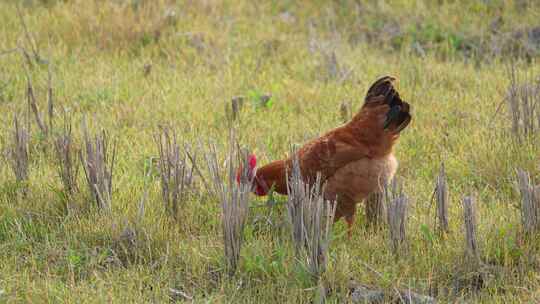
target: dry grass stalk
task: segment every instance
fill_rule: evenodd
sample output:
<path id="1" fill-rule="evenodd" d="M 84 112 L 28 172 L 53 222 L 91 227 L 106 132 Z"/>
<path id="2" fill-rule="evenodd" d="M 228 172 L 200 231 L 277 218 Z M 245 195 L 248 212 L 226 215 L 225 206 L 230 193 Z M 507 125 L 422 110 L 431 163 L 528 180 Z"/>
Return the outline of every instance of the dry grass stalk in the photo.
<path id="1" fill-rule="evenodd" d="M 366 214 L 366 219 L 368 226 L 373 227 L 379 227 L 383 224 L 385 207 L 384 204 L 384 197 L 383 193 L 378 192 L 374 192 L 369 195 L 365 202 Z"/>
<path id="2" fill-rule="evenodd" d="M 145 65 L 144 63 L 143 69 L 143 73 L 145 78 L 149 76 L 152 70 L 153 65 L 150 63 L 146 63 Z"/>
<path id="3" fill-rule="evenodd" d="M 313 276 L 318 279 L 326 269 L 328 252 L 330 237 L 336 205 L 336 203 L 325 200 L 323 196 L 324 188 L 321 184 L 321 176 L 317 175 L 314 185 L 304 182 L 302 177 L 298 159 L 294 158 L 291 173 L 287 175 L 288 195 L 288 200 L 287 205 L 288 217 L 291 227 L 292 237 L 297 253 L 300 254 L 305 250 L 306 258 L 308 269 Z"/>
<path id="4" fill-rule="evenodd" d="M 395 254 L 399 253 L 400 246 L 406 243 L 406 229 L 408 205 L 408 197 L 403 192 L 395 177 L 390 184 L 385 187 L 385 195 L 387 203 L 387 220 L 389 227 L 390 239 L 392 244 L 392 248 Z"/>
<path id="5" fill-rule="evenodd" d="M 347 123 L 352 117 L 351 103 L 347 101 L 343 101 L 340 105 L 340 117 L 343 123 Z"/>
<path id="6" fill-rule="evenodd" d="M 27 63 L 28 68 L 34 68 L 34 63 L 43 64 L 47 64 L 48 68 L 47 91 L 47 104 L 48 126 L 44 121 L 39 111 L 36 100 L 35 92 L 28 69 L 26 70 L 27 86 L 26 94 L 29 108 L 33 114 L 36 122 L 42 134 L 46 137 L 51 133 L 54 125 L 54 105 L 53 92 L 51 68 L 48 61 L 41 57 L 34 35 L 30 31 L 24 19 L 20 6 L 17 6 L 17 13 L 24 35 L 24 39 L 29 46 L 32 54 L 29 53 L 24 46 L 20 45 L 17 48 Z"/>
<path id="7" fill-rule="evenodd" d="M 536 201 L 536 206 L 540 206 L 540 184 L 539 184 L 535 186 L 534 185 L 533 192 L 534 198 Z"/>
<path id="8" fill-rule="evenodd" d="M 231 102 L 232 120 L 235 120 L 239 118 L 239 114 L 243 106 L 244 102 L 244 97 L 240 96 L 236 96 L 238 97 L 233 97 L 231 100 Z"/>
<path id="9" fill-rule="evenodd" d="M 436 215 L 437 223 L 437 227 L 440 233 L 449 233 L 448 209 L 448 205 L 449 199 L 448 195 L 447 182 L 446 174 L 444 164 L 441 164 L 440 171 L 436 181 L 436 205 L 437 211 Z"/>
<path id="10" fill-rule="evenodd" d="M 506 98 L 509 108 L 512 120 L 512 131 L 516 137 L 520 140 L 526 137 L 536 134 L 540 131 L 540 81 L 530 82 L 529 81 L 518 83 L 515 65 L 511 64 L 510 78 L 511 82 L 507 92 Z"/>
<path id="11" fill-rule="evenodd" d="M 20 6 L 17 6 L 17 13 L 19 20 L 24 32 L 24 37 L 27 42 L 30 46 L 34 60 L 37 62 L 42 62 L 42 59 L 39 53 L 38 46 L 35 39 L 31 33 L 30 32 L 22 14 L 22 12 Z M 27 51 L 23 48 L 21 48 L 26 59 L 27 60 L 27 64 L 31 67 L 33 66 L 33 61 L 32 61 L 30 56 Z"/>
<path id="12" fill-rule="evenodd" d="M 79 170 L 79 164 L 76 159 L 77 155 L 77 151 L 74 145 L 71 129 L 71 124 L 65 118 L 63 133 L 57 137 L 54 142 L 55 154 L 57 160 L 58 172 L 61 179 L 64 190 L 67 196 L 67 201 L 69 205 L 72 203 L 73 196 L 78 190 L 77 178 Z"/>
<path id="13" fill-rule="evenodd" d="M 153 164 L 151 161 L 148 168 L 145 166 L 143 170 L 144 174 L 143 194 L 139 202 L 136 223 L 138 225 L 142 224 L 142 220 L 144 219 L 146 202 L 148 198 L 150 187 L 150 181 L 152 180 L 152 176 Z"/>
<path id="14" fill-rule="evenodd" d="M 331 40 L 323 40 L 317 33 L 312 24 L 310 24 L 309 27 L 309 49 L 311 53 L 316 54 L 321 57 L 320 74 L 325 81 L 336 81 L 340 83 L 344 82 L 350 78 L 353 74 L 353 69 L 346 65 L 340 63 L 340 61 L 336 52 L 337 34 Z"/>
<path id="15" fill-rule="evenodd" d="M 80 159 L 83 167 L 90 192 L 94 198 L 97 207 L 103 210 L 111 210 L 112 190 L 112 181 L 116 152 L 116 143 L 113 144 L 112 153 L 109 149 L 109 140 L 108 136 L 104 130 L 92 139 L 89 136 L 87 127 L 85 122 L 83 122 L 84 149 L 79 152 Z"/>
<path id="16" fill-rule="evenodd" d="M 192 296 L 181 290 L 173 288 L 169 288 L 169 296 L 172 301 L 170 302 L 189 301 L 193 301 L 193 296 Z"/>
<path id="17" fill-rule="evenodd" d="M 46 125 L 43 121 L 42 117 L 38 108 L 34 91 L 32 83 L 30 78 L 28 75 L 27 82 L 27 97 L 28 105 L 32 112 L 34 116 L 36 122 L 39 128 L 43 135 L 47 136 L 48 134 L 48 129 Z"/>
<path id="18" fill-rule="evenodd" d="M 521 196 L 521 215 L 523 228 L 525 232 L 529 234 L 538 231 L 540 227 L 540 191 L 535 191 L 535 187 L 532 185 L 529 174 L 525 170 L 517 169 L 518 183 Z"/>
<path id="19" fill-rule="evenodd" d="M 50 132 L 53 132 L 54 124 L 54 98 L 52 80 L 52 75 L 51 70 L 49 65 L 48 71 L 47 92 L 48 117 L 48 121 L 49 123 L 48 128 Z"/>
<path id="20" fill-rule="evenodd" d="M 479 257 L 477 238 L 477 219 L 475 202 L 473 198 L 469 196 L 467 196 L 462 199 L 463 205 L 464 227 L 465 231 L 466 251 L 467 256 L 474 261 L 478 261 Z"/>
<path id="21" fill-rule="evenodd" d="M 346 66 L 339 64 L 337 56 L 334 49 L 333 51 L 325 50 L 321 50 L 321 54 L 323 55 L 325 68 L 326 68 L 326 80 L 335 80 L 341 83 L 345 81 L 350 77 L 352 73 L 352 69 Z"/>
<path id="22" fill-rule="evenodd" d="M 155 141 L 158 147 L 159 155 L 159 167 L 161 183 L 162 195 L 167 212 L 173 216 L 175 220 L 178 220 L 179 205 L 184 199 L 188 188 L 192 187 L 194 165 L 189 166 L 187 162 L 188 156 L 186 150 L 182 151 L 178 145 L 175 132 L 171 132 L 168 128 L 163 128 L 160 133 L 155 135 Z"/>
<path id="23" fill-rule="evenodd" d="M 248 212 L 248 201 L 252 187 L 253 177 L 249 169 L 249 162 L 248 153 L 235 145 L 234 132 L 231 131 L 230 142 L 230 149 L 227 156 L 227 164 L 226 173 L 222 174 L 220 168 L 216 149 L 215 145 L 211 144 L 209 150 L 205 155 L 212 182 L 213 190 L 220 200 L 222 208 L 222 225 L 223 231 L 225 256 L 229 273 L 230 275 L 234 274 L 238 266 L 241 247 L 243 243 L 243 231 L 246 223 Z M 236 180 L 236 169 L 241 168 L 238 184 Z"/>
<path id="24" fill-rule="evenodd" d="M 288 200 L 287 205 L 288 217 L 291 227 L 292 238 L 297 252 L 300 252 L 304 247 L 306 242 L 305 239 L 306 236 L 303 230 L 304 226 L 303 201 L 305 197 L 309 195 L 309 189 L 305 189 L 307 185 L 303 182 L 297 158 L 293 159 L 293 168 L 287 181 L 288 191 Z"/>
<path id="25" fill-rule="evenodd" d="M 339 75 L 340 71 L 340 68 L 335 51 L 332 51 L 332 52 L 325 54 L 324 55 L 326 67 L 327 68 L 328 78 L 332 79 L 336 79 Z"/>
<path id="26" fill-rule="evenodd" d="M 51 134 L 54 126 L 54 92 L 52 82 L 52 75 L 50 66 L 48 70 L 47 91 L 47 110 L 46 115 L 48 122 L 46 123 L 39 109 L 34 89 L 30 75 L 26 72 L 27 82 L 26 94 L 28 106 L 33 115 L 37 125 L 43 135 L 46 137 Z"/>
<path id="27" fill-rule="evenodd" d="M 27 191 L 28 172 L 29 164 L 29 135 L 28 130 L 21 126 L 18 120 L 17 115 L 15 115 L 14 120 L 13 138 L 11 147 L 8 151 L 8 157 L 17 182 L 22 186 L 23 186 L 22 190 L 24 195 L 26 195 Z"/>

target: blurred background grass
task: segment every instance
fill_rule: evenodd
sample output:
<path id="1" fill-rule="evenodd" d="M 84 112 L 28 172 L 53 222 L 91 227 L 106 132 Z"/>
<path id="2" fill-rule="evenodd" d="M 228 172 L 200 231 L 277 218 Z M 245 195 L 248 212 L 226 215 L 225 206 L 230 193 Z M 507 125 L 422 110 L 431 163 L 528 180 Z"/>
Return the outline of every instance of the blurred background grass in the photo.
<path id="1" fill-rule="evenodd" d="M 342 223 L 336 225 L 329 267 L 323 278 L 332 291 L 329 302 L 350 302 L 348 280 L 390 289 L 398 285 L 436 296 L 443 302 L 472 301 L 489 303 L 534 302 L 540 297 L 538 241 L 524 242 L 520 232 L 519 197 L 514 184 L 516 167 L 530 171 L 534 181 L 540 182 L 540 142 L 535 135 L 519 140 L 513 135 L 505 98 L 510 82 L 510 66 L 517 68 L 519 80 L 534 83 L 540 73 L 540 7 L 537 1 L 316 1 L 308 2 L 282 1 L 10 1 L 0 2 L 0 110 L 0 138 L 3 150 L 10 143 L 13 115 L 27 116 L 26 73 L 31 77 L 40 108 L 46 109 L 47 71 L 51 69 L 59 128 L 64 110 L 72 117 L 74 135 L 80 143 L 82 116 L 87 116 L 90 130 L 106 129 L 118 143 L 111 216 L 90 210 L 66 214 L 62 210 L 62 189 L 48 141 L 31 121 L 29 196 L 18 195 L 19 186 L 6 161 L 0 168 L 0 291 L 0 302 L 163 302 L 171 299 L 169 288 L 183 290 L 201 302 L 309 302 L 313 295 L 308 273 L 297 264 L 284 222 L 284 206 L 251 209 L 238 276 L 230 279 L 223 275 L 220 210 L 217 200 L 203 191 L 184 202 L 181 220 L 176 223 L 164 213 L 157 177 L 152 177 L 145 215 L 138 226 L 135 242 L 125 241 L 125 228 L 135 223 L 144 182 L 144 165 L 158 153 L 152 137 L 160 124 L 174 127 L 183 141 L 192 142 L 214 140 L 224 151 L 227 144 L 228 128 L 225 109 L 234 95 L 248 98 L 236 123 L 241 143 L 255 151 L 262 163 L 285 156 L 291 143 L 300 143 L 340 124 L 340 103 L 351 103 L 353 112 L 360 106 L 367 88 L 379 75 L 397 75 L 399 92 L 413 107 L 413 121 L 395 149 L 400 165 L 398 173 L 412 202 L 408 226 L 409 250 L 397 260 L 389 248 L 386 232 L 367 229 L 361 215 L 351 240 L 345 238 Z M 475 289 L 461 281 L 463 245 L 460 197 L 474 193 L 479 205 L 479 239 L 483 261 L 499 267 L 492 279 Z M 442 161 L 446 165 L 450 190 L 450 233 L 444 241 L 433 237 L 434 207 L 430 203 L 436 175 Z M 271 94 L 271 103 L 260 105 L 258 95 Z M 89 199 L 83 187 L 78 203 L 84 206 Z"/>

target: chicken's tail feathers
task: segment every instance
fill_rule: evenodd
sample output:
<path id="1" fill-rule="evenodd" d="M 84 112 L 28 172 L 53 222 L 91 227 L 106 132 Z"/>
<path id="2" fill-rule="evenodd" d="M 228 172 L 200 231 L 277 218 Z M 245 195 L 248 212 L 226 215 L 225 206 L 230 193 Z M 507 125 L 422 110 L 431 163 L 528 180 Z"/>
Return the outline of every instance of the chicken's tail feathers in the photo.
<path id="1" fill-rule="evenodd" d="M 391 76 L 384 76 L 375 81 L 367 91 L 365 99 L 365 103 L 378 102 L 383 101 L 387 104 L 391 106 L 400 104 L 402 101 L 398 93 L 393 84 L 398 78 Z"/>
<path id="2" fill-rule="evenodd" d="M 379 101 L 381 96 L 385 97 L 385 99 L 388 97 L 392 98 L 395 93 L 399 99 L 399 95 L 394 87 L 394 82 L 398 78 L 391 76 L 385 76 L 378 79 L 369 88 L 366 94 L 366 98 L 365 98 L 364 102 L 367 103 L 374 101 Z"/>
<path id="3" fill-rule="evenodd" d="M 410 109 L 410 105 L 402 100 L 399 94 L 393 84 L 397 77 L 389 76 L 384 76 L 375 81 L 368 90 L 365 99 L 365 104 L 375 103 L 378 104 L 387 104 L 391 109 L 388 111 L 386 119 L 383 127 L 397 133 L 401 132 L 411 121 Z"/>
<path id="4" fill-rule="evenodd" d="M 402 106 L 393 106 L 388 113 L 386 119 L 384 123 L 384 129 L 388 129 L 395 133 L 401 132 L 404 128 L 408 126 L 412 118 L 409 112 L 409 104 L 404 101 Z M 406 108 L 406 110 L 403 109 Z"/>

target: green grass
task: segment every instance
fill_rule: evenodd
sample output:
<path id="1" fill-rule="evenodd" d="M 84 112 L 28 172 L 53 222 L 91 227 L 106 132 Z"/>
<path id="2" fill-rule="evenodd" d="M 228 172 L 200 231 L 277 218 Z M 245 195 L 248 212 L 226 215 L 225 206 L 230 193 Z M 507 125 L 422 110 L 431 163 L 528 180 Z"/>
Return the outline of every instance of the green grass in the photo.
<path id="1" fill-rule="evenodd" d="M 152 136 L 161 124 L 174 127 L 183 141 L 215 141 L 224 155 L 228 137 L 225 107 L 233 96 L 241 95 L 249 97 L 236 123 L 241 143 L 253 149 L 262 163 L 285 156 L 291 143 L 300 143 L 340 124 L 339 105 L 349 99 L 357 110 L 370 83 L 383 74 L 397 75 L 400 94 L 413 106 L 413 120 L 396 146 L 400 177 L 411 200 L 407 251 L 396 258 L 391 252 L 387 231 L 368 230 L 361 214 L 348 241 L 343 223 L 335 225 L 329 265 L 322 281 L 332 290 L 329 302 L 348 302 L 348 280 L 388 289 L 409 287 L 423 294 L 434 293 L 441 302 L 467 301 L 484 303 L 535 302 L 540 298 L 539 241 L 524 239 L 520 229 L 519 196 L 515 187 L 515 167 L 529 171 L 536 183 L 540 182 L 540 140 L 531 138 L 519 143 L 513 138 L 505 105 L 498 111 L 509 85 L 508 62 L 514 57 L 523 76 L 540 74 L 537 55 L 505 52 L 498 56 L 463 52 L 463 44 L 474 37 L 490 38 L 489 22 L 502 15 L 504 33 L 539 26 L 540 11 L 533 1 L 487 1 L 440 1 L 402 0 L 355 5 L 350 1 L 320 1 L 300 5 L 292 1 L 252 3 L 248 1 L 188 1 L 130 1 L 125 7 L 114 1 L 25 1 L 21 11 L 42 57 L 48 61 L 28 67 L 19 52 L 0 54 L 0 142 L 3 150 L 10 140 L 13 114 L 26 115 L 25 70 L 31 75 L 41 109 L 46 107 L 47 68 L 51 68 L 58 114 L 64 107 L 73 117 L 73 132 L 80 144 L 82 116 L 87 116 L 91 131 L 103 126 L 118 142 L 118 159 L 113 182 L 113 212 L 109 215 L 93 209 L 80 172 L 81 192 L 76 198 L 81 209 L 68 215 L 62 211 L 63 195 L 50 144 L 38 131 L 32 120 L 29 192 L 24 198 L 6 161 L 0 168 L 0 302 L 102 303 L 107 302 L 168 302 L 169 287 L 184 291 L 200 302 L 223 302 L 308 303 L 313 297 L 313 282 L 295 258 L 282 204 L 271 209 L 255 207 L 263 202 L 253 198 L 238 275 L 229 279 L 224 268 L 219 202 L 204 191 L 185 201 L 180 221 L 176 223 L 164 211 L 157 177 L 152 178 L 145 216 L 137 222 L 138 205 L 143 192 L 145 163 L 158 153 Z M 478 203 L 478 234 L 482 260 L 496 267 L 492 278 L 479 290 L 464 289 L 451 294 L 459 276 L 466 275 L 460 197 L 474 193 Z M 450 233 L 444 240 L 433 236 L 434 207 L 429 205 L 440 162 L 446 165 L 450 190 Z M 13 1 L 0 2 L 0 51 L 20 46 L 30 50 Z M 340 67 L 354 71 L 344 80 L 328 77 L 324 53 L 335 51 Z M 387 39 L 378 33 L 388 24 L 398 24 L 401 34 Z M 255 103 L 258 95 L 272 93 L 272 103 L 265 107 Z M 136 242 L 128 242 L 121 234 L 128 225 L 136 231 Z M 423 46 L 425 57 L 414 51 L 415 42 Z M 144 77 L 144 65 L 152 64 L 150 75 Z M 63 122 L 59 114 L 55 134 Z"/>

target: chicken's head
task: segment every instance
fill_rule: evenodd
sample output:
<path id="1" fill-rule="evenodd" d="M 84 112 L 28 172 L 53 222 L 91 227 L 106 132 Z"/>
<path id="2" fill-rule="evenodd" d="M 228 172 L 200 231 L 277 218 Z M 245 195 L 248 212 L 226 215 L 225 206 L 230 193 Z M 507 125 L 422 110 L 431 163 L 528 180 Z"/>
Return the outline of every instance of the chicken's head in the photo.
<path id="1" fill-rule="evenodd" d="M 257 162 L 256 157 L 253 153 L 248 156 L 248 162 L 249 170 L 248 172 L 249 180 L 253 180 L 252 190 L 255 194 L 259 196 L 263 196 L 267 194 L 267 192 L 259 180 L 256 175 L 256 168 Z M 240 167 L 237 172 L 237 174 L 236 179 L 238 184 L 240 184 L 242 171 L 243 169 L 244 168 Z"/>

